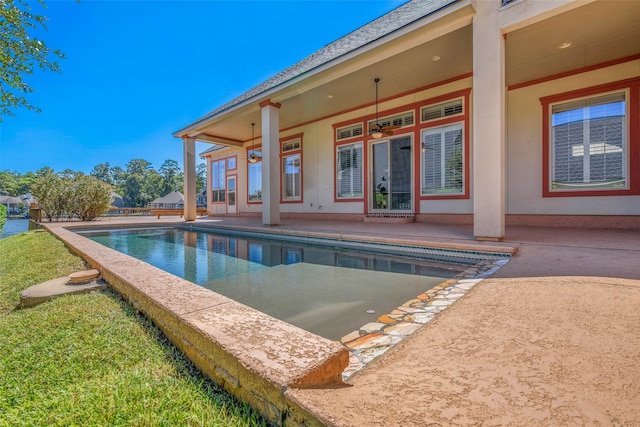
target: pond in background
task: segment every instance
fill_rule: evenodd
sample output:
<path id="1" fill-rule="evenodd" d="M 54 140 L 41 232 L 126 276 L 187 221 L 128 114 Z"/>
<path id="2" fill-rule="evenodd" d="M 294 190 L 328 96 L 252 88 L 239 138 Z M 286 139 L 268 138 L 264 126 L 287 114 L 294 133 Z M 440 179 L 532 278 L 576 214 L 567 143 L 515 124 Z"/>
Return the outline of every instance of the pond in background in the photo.
<path id="1" fill-rule="evenodd" d="M 8 237 L 24 232 L 28 230 L 29 223 L 29 219 L 6 219 L 4 226 L 0 235 L 0 239 Z"/>

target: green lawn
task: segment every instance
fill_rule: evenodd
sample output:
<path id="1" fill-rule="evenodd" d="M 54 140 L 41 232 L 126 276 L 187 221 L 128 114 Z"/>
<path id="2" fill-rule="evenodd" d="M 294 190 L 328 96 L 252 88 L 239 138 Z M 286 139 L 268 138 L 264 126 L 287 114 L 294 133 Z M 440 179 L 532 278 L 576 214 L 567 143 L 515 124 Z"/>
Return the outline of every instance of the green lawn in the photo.
<path id="1" fill-rule="evenodd" d="M 269 424 L 248 406 L 239 402 L 201 374 L 162 334 L 150 321 L 138 313 L 116 293 L 110 290 L 75 296 L 64 296 L 30 309 L 14 310 L 19 301 L 19 292 L 29 286 L 86 268 L 81 259 L 70 253 L 63 244 L 48 233 L 25 233 L 0 240 L 0 426 L 254 426 Z"/>

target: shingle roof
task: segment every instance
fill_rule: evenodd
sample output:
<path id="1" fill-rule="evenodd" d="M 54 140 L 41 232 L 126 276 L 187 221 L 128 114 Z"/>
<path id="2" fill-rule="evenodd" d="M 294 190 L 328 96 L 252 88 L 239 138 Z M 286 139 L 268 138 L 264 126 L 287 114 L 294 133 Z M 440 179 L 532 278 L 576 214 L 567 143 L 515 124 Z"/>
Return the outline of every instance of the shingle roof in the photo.
<path id="1" fill-rule="evenodd" d="M 183 194 L 176 190 L 162 197 L 156 199 L 151 202 L 151 203 L 158 204 L 164 203 L 165 204 L 178 204 L 176 203 L 184 202 L 184 198 Z"/>
<path id="2" fill-rule="evenodd" d="M 0 196 L 0 204 L 17 204 L 24 203 L 22 199 L 20 197 L 14 196 Z"/>
<path id="3" fill-rule="evenodd" d="M 257 96 L 290 80 L 375 41 L 461 0 L 412 0 L 395 9 L 322 48 L 314 53 L 250 90 L 202 117 L 183 129 L 193 126 L 225 111 L 247 100 Z"/>

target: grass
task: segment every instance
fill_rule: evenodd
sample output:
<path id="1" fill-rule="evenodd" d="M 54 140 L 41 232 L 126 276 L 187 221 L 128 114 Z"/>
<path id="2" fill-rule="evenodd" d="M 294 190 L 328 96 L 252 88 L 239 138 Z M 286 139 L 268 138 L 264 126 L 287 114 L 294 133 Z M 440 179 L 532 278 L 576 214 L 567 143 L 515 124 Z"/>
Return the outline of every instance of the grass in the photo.
<path id="1" fill-rule="evenodd" d="M 176 349 L 148 319 L 138 313 L 116 293 L 109 290 L 74 296 L 64 296 L 30 309 L 14 310 L 19 301 L 19 292 L 26 287 L 86 268 L 81 259 L 70 253 L 63 244 L 48 233 L 23 233 L 0 241 L 0 373 L 0 426 L 72 426 L 76 425 L 145 426 L 267 426 L 267 422 L 247 405 L 238 401 L 201 374 L 193 364 Z"/>

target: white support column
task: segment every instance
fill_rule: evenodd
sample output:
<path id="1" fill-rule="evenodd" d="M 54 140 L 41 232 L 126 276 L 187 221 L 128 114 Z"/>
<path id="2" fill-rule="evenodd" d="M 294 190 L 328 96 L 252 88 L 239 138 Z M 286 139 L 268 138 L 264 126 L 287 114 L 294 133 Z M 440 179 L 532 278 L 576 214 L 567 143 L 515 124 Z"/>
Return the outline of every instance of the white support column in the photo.
<path id="1" fill-rule="evenodd" d="M 505 66 L 504 39 L 500 30 L 499 13 L 500 1 L 475 0 L 473 4 L 476 12 L 473 21 L 473 176 L 474 234 L 478 240 L 501 240 L 505 233 L 505 175 L 506 171 L 505 138 Z"/>
<path id="2" fill-rule="evenodd" d="M 262 113 L 262 222 L 266 225 L 278 225 L 280 222 L 280 187 L 279 132 L 279 111 L 280 105 L 267 100 L 261 103 Z"/>
<path id="3" fill-rule="evenodd" d="M 185 221 L 196 221 L 196 167 L 195 138 L 183 137 L 183 151 L 184 173 L 184 217 Z"/>

